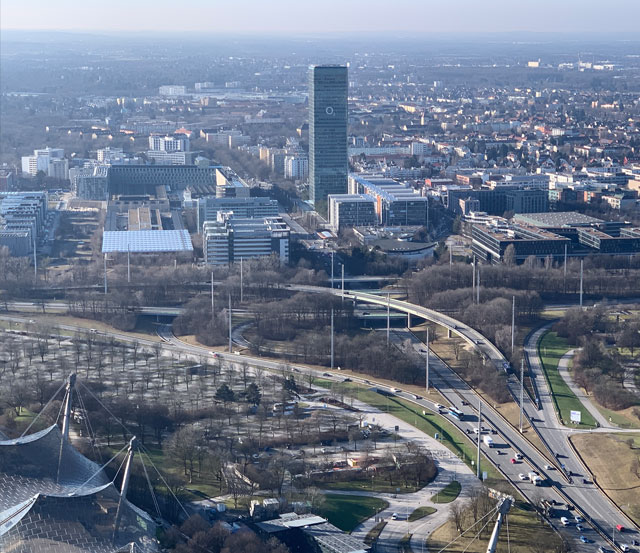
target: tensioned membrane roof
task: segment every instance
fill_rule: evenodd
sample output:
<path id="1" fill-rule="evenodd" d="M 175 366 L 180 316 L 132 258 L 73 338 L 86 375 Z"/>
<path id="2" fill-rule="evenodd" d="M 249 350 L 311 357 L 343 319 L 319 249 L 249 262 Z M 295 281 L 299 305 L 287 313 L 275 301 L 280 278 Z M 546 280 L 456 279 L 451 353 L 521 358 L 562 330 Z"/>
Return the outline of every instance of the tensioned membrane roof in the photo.
<path id="1" fill-rule="evenodd" d="M 0 438 L 0 553 L 115 553 L 127 549 L 147 553 L 157 551 L 155 537 L 155 524 L 148 515 L 127 501 L 123 502 L 121 522 L 114 538 L 115 519 L 120 494 L 98 465 L 85 457 L 63 438 L 57 424 L 27 436 L 10 440 Z"/>

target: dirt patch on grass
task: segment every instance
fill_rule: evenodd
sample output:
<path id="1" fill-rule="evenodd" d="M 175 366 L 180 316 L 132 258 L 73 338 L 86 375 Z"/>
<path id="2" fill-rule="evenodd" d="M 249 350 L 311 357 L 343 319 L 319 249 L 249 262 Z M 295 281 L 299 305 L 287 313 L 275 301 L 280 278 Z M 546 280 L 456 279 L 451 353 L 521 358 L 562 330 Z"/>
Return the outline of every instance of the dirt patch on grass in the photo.
<path id="1" fill-rule="evenodd" d="M 579 434 L 569 438 L 580 454 L 600 486 L 611 498 L 636 524 L 640 524 L 640 434 Z"/>

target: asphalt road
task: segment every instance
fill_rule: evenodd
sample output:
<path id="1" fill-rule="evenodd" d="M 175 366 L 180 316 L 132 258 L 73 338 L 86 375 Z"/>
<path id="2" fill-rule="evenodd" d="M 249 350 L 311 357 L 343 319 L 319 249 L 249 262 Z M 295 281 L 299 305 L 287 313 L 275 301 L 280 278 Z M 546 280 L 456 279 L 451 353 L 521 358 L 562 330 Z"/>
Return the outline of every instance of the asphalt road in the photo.
<path id="1" fill-rule="evenodd" d="M 525 413 L 551 451 L 559 455 L 559 462 L 565 466 L 565 470 L 575 475 L 572 483 L 567 482 L 559 470 L 547 471 L 543 468 L 548 460 L 509 424 L 494 413 L 488 414 L 488 422 L 509 445 L 509 454 L 500 455 L 496 452 L 504 448 L 494 448 L 488 452 L 489 457 L 526 497 L 532 496 L 532 484 L 520 483 L 519 474 L 529 472 L 529 465 L 555 487 L 537 486 L 534 495 L 571 503 L 579 507 L 586 519 L 592 521 L 610 540 L 616 523 L 635 530 L 634 536 L 638 539 L 637 528 L 594 484 L 582 484 L 582 476 L 591 479 L 567 442 L 567 431 L 557 421 L 549 392 L 545 389 L 535 345 L 538 341 L 533 333 L 526 345 L 533 373 L 541 390 L 542 409 L 539 413 L 536 407 L 525 395 Z M 386 306 L 388 301 L 390 307 L 437 323 L 451 330 L 479 350 L 488 361 L 500 371 L 506 361 L 499 350 L 477 331 L 450 317 L 429 309 L 402 301 L 360 292 L 344 292 L 345 298 Z M 473 432 L 474 408 L 461 406 L 458 399 L 464 396 L 469 404 L 477 404 L 477 395 L 449 371 L 441 381 L 433 381 L 444 394 L 453 394 L 451 403 L 465 412 L 470 420 L 456 423 L 465 433 Z M 206 349 L 179 342 L 167 335 L 163 338 L 175 347 L 197 355 L 206 354 Z M 291 287 L 302 291 L 332 293 L 340 296 L 343 291 L 309 286 Z M 281 368 L 281 363 L 251 357 L 251 362 L 272 369 Z M 513 449 L 521 452 L 525 458 L 524 462 L 513 465 L 507 460 Z M 398 395 L 433 410 L 435 406 L 423 400 L 415 400 L 411 394 L 400 392 Z M 133 340 L 128 335 L 119 333 L 108 333 L 120 339 Z M 519 386 L 517 379 L 511 378 L 509 384 L 514 394 L 513 385 Z M 61 303 L 49 302 L 46 307 L 60 307 Z M 21 302 L 26 306 L 38 306 L 38 302 Z M 593 543 L 588 547 L 584 551 L 595 550 Z M 66 329 L 74 329 L 69 325 L 62 325 Z M 488 404 L 484 412 L 491 413 Z M 583 544 L 578 543 L 578 550 L 582 550 Z M 237 359 L 234 353 L 228 360 Z M 225 359 L 231 354 L 220 354 Z"/>

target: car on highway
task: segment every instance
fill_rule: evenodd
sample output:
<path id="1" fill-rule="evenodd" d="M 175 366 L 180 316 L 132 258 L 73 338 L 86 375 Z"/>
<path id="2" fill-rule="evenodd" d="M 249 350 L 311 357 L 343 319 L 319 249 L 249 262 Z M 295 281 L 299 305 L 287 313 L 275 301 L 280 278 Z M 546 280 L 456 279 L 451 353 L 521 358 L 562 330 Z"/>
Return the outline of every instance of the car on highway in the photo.
<path id="1" fill-rule="evenodd" d="M 399 517 L 398 513 L 394 513 L 391 515 L 391 519 L 393 520 L 397 520 Z"/>
<path id="2" fill-rule="evenodd" d="M 598 553 L 609 553 L 609 550 L 605 548 L 602 546 L 601 545 L 598 549 Z"/>
<path id="3" fill-rule="evenodd" d="M 617 525 L 616 526 L 616 530 L 618 530 L 618 532 L 624 532 L 625 528 L 623 525 L 619 524 Z"/>
<path id="4" fill-rule="evenodd" d="M 515 458 L 519 460 L 523 460 L 524 457 L 523 456 L 521 453 L 516 453 L 515 456 Z"/>
<path id="5" fill-rule="evenodd" d="M 584 521 L 583 520 L 581 516 L 577 515 L 574 518 L 574 519 L 576 523 L 580 523 Z"/>
<path id="6" fill-rule="evenodd" d="M 582 543 L 586 543 L 585 544 L 590 542 L 589 539 L 582 535 L 580 535 L 579 538 Z"/>
<path id="7" fill-rule="evenodd" d="M 583 532 L 584 529 L 582 525 L 581 524 L 577 524 L 576 526 L 576 530 L 579 532 Z"/>
<path id="8" fill-rule="evenodd" d="M 620 546 L 619 546 L 621 551 L 626 552 L 630 551 L 630 547 L 626 544 L 620 544 Z"/>
<path id="9" fill-rule="evenodd" d="M 564 527 L 565 525 L 565 527 L 570 525 L 570 520 L 566 517 L 561 517 L 560 522 L 561 522 Z"/>
<path id="10" fill-rule="evenodd" d="M 518 475 L 519 479 L 523 481 L 528 480 L 528 476 L 523 473 L 521 473 Z"/>
<path id="11" fill-rule="evenodd" d="M 348 378 L 344 378 L 343 381 L 343 382 L 347 383 L 352 382 L 352 379 L 347 377 Z"/>
<path id="12" fill-rule="evenodd" d="M 554 470 L 554 467 L 552 465 L 546 464 L 544 466 L 545 471 L 546 470 Z"/>
<path id="13" fill-rule="evenodd" d="M 514 458 L 511 458 L 510 461 L 511 464 L 516 464 L 517 462 L 518 461 Z"/>

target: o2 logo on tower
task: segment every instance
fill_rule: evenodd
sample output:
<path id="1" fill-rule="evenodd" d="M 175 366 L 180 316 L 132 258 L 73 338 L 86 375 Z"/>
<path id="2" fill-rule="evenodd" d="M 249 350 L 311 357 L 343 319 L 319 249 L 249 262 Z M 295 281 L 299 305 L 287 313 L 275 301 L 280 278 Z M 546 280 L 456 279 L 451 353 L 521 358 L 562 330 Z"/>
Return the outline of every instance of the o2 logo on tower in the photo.
<path id="1" fill-rule="evenodd" d="M 326 114 L 331 116 L 334 115 L 334 108 L 331 106 L 327 106 L 325 110 Z"/>

